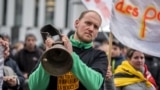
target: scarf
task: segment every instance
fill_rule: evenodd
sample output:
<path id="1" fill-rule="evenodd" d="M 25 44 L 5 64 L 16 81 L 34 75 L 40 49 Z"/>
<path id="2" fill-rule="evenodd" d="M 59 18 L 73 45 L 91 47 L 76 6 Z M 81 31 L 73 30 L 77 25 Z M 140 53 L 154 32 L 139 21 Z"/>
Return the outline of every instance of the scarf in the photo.
<path id="1" fill-rule="evenodd" d="M 87 43 L 81 42 L 77 40 L 74 39 L 72 34 L 70 37 L 70 40 L 73 46 L 80 48 L 82 48 L 87 49 L 92 47 L 93 43 L 91 42 L 92 43 Z"/>

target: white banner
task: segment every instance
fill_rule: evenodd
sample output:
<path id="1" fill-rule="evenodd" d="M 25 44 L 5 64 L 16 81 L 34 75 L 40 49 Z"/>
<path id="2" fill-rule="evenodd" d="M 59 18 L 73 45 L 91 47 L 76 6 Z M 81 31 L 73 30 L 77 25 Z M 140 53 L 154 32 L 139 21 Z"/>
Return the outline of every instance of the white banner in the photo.
<path id="1" fill-rule="evenodd" d="M 160 0 L 115 0 L 113 10 L 111 21 L 111 30 L 115 37 L 123 44 L 129 47 L 143 52 L 147 54 L 155 56 L 160 57 Z"/>
<path id="2" fill-rule="evenodd" d="M 112 2 L 113 4 L 112 0 L 82 0 L 83 4 L 85 5 L 87 9 L 91 10 L 95 10 L 96 11 L 101 15 L 102 19 L 102 26 L 101 26 L 103 31 L 110 31 L 109 26 L 111 16 Z"/>

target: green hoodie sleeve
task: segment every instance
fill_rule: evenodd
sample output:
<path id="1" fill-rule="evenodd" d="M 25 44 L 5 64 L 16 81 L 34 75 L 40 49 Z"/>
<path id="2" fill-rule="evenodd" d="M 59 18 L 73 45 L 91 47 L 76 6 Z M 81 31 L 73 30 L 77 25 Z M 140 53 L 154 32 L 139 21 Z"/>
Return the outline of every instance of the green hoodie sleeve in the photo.
<path id="1" fill-rule="evenodd" d="M 103 74 L 101 74 L 98 72 L 92 69 L 82 62 L 77 54 L 73 52 L 71 55 L 72 55 L 73 61 L 73 66 L 71 70 L 74 74 L 86 88 L 88 90 L 99 90 L 101 87 L 103 83 L 104 79 L 102 75 Z"/>
<path id="2" fill-rule="evenodd" d="M 32 90 L 46 90 L 47 87 L 49 82 L 50 76 L 47 72 L 45 72 L 41 64 L 42 63 L 40 63 L 37 69 L 29 76 L 29 80 L 28 85 L 29 83 L 29 89 Z"/>

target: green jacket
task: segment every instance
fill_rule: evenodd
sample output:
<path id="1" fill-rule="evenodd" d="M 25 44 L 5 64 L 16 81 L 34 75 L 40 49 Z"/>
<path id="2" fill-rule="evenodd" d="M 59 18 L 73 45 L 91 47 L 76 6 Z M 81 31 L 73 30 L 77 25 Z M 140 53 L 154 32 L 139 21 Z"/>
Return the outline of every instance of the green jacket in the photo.
<path id="1" fill-rule="evenodd" d="M 76 40 L 70 38 L 71 41 L 73 46 L 74 51 L 71 55 L 73 59 L 73 66 L 71 70 L 71 71 L 78 79 L 83 86 L 88 90 L 99 90 L 102 86 L 104 82 L 104 78 L 106 70 L 108 64 L 107 63 L 107 58 L 105 54 L 105 52 L 100 51 L 92 49 L 92 43 L 86 44 L 81 42 L 75 41 Z M 40 63 L 38 67 L 29 77 L 29 86 L 30 90 L 45 90 L 47 89 L 50 82 L 50 76 L 43 68 L 41 64 Z M 91 54 L 90 50 L 94 51 L 94 54 L 96 55 L 92 55 L 92 56 L 91 59 L 89 59 L 90 58 L 89 54 Z M 85 57 L 83 59 L 81 55 L 78 54 L 82 54 L 79 52 L 84 52 L 82 53 Z M 81 50 L 79 49 L 83 47 L 85 49 Z M 96 57 L 92 58 L 94 56 Z M 88 62 L 87 59 L 87 57 L 88 58 Z M 96 60 L 94 61 L 92 60 Z M 93 63 L 94 62 L 96 63 Z"/>

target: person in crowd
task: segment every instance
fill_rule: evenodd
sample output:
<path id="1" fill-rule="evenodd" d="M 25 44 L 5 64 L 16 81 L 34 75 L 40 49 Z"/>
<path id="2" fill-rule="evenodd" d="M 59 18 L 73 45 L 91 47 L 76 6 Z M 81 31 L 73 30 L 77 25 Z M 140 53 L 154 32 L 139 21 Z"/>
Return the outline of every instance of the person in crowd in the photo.
<path id="1" fill-rule="evenodd" d="M 2 90 L 3 79 L 3 75 L 4 61 L 4 57 L 8 56 L 9 52 L 8 54 L 9 50 L 9 43 L 2 38 L 4 37 L 0 35 L 0 90 Z"/>
<path id="2" fill-rule="evenodd" d="M 104 51 L 98 50 L 92 47 L 93 41 L 96 38 L 99 28 L 101 25 L 102 20 L 99 14 L 95 11 L 91 10 L 83 11 L 79 18 L 75 21 L 74 25 L 76 29 L 74 34 L 72 35 L 68 38 L 67 35 L 62 35 L 62 40 L 64 43 L 64 45 L 67 50 L 71 55 L 73 59 L 73 65 L 70 71 L 67 73 L 61 76 L 53 76 L 46 72 L 41 63 L 39 65 L 37 69 L 30 74 L 29 79 L 29 86 L 30 90 L 103 90 L 104 88 L 104 80 L 107 69 L 108 64 L 107 59 L 107 57 Z M 51 47 L 54 41 L 50 38 L 47 38 L 47 40 L 45 40 L 46 49 Z"/>
<path id="3" fill-rule="evenodd" d="M 25 48 L 24 47 L 24 42 L 20 41 L 16 42 L 15 44 L 13 44 L 11 52 L 13 58 L 21 49 Z"/>
<path id="4" fill-rule="evenodd" d="M 160 90 L 160 72 L 159 72 L 158 72 L 156 80 L 158 85 L 158 90 Z M 160 71 L 160 67 L 159 70 Z"/>
<path id="5" fill-rule="evenodd" d="M 30 33 L 25 36 L 24 48 L 22 49 L 18 52 L 17 53 L 14 57 L 13 59 L 17 61 L 16 62 L 18 66 L 23 74 L 24 78 L 25 76 L 25 80 L 24 89 L 27 90 L 28 88 L 28 77 L 31 72 L 35 67 L 38 63 L 39 61 L 39 59 L 43 52 L 41 49 L 36 46 L 36 39 L 35 35 L 34 35 Z"/>
<path id="6" fill-rule="evenodd" d="M 19 51 L 15 56 L 14 59 L 15 59 L 17 63 L 25 78 L 26 79 L 28 79 L 28 75 L 36 65 L 38 62 L 40 56 L 42 55 L 43 51 L 41 49 L 37 48 L 36 43 L 36 37 L 32 34 L 27 34 L 25 38 L 25 41 L 24 48 Z"/>
<path id="7" fill-rule="evenodd" d="M 112 72 L 111 66 L 109 66 L 107 72 L 106 72 L 105 85 L 105 90 L 116 90 L 116 88 L 114 82 L 114 76 Z"/>
<path id="8" fill-rule="evenodd" d="M 123 55 L 125 59 L 126 57 L 126 55 L 129 48 L 127 46 L 123 45 L 121 52 L 122 50 L 122 57 Z"/>
<path id="9" fill-rule="evenodd" d="M 9 47 L 11 44 L 11 39 L 9 34 L 5 33 L 1 33 L 0 35 L 3 39 L 5 41 L 9 43 Z"/>
<path id="10" fill-rule="evenodd" d="M 157 90 L 157 86 L 154 79 L 148 69 L 146 64 L 145 63 L 145 57 L 144 53 L 141 52 L 133 49 L 129 49 L 127 53 L 127 60 L 124 60 L 121 65 L 119 65 L 115 71 L 114 75 L 114 79 L 115 85 L 117 89 L 118 90 Z"/>
<path id="11" fill-rule="evenodd" d="M 148 70 L 150 71 L 156 82 L 159 87 L 159 90 L 160 90 L 160 58 L 158 57 L 153 56 L 145 54 L 145 63 L 148 67 L 149 65 Z"/>
<path id="12" fill-rule="evenodd" d="M 97 48 L 101 50 L 106 52 L 106 54 L 108 54 L 109 48 L 109 44 L 108 40 L 103 40 L 101 46 L 100 44 Z"/>
<path id="13" fill-rule="evenodd" d="M 112 71 L 112 66 L 110 65 L 109 64 L 108 69 L 106 73 L 105 84 L 105 90 L 116 90 L 116 88 L 114 84 L 114 79 L 113 81 L 114 77 Z M 109 53 L 109 44 L 108 40 L 103 40 L 101 45 L 100 45 L 96 48 L 99 49 L 103 51 L 107 54 Z M 115 44 L 114 43 L 114 45 L 115 45 Z M 117 44 L 116 43 L 116 45 L 117 45 Z"/>
<path id="14" fill-rule="evenodd" d="M 18 41 L 20 42 L 15 42 L 17 43 L 13 44 L 11 51 L 11 57 L 14 57 L 20 50 L 24 48 L 24 43 L 22 41 Z"/>
<path id="15" fill-rule="evenodd" d="M 3 86 L 3 90 L 23 90 L 23 87 L 25 79 L 16 62 L 14 62 L 16 61 L 12 59 L 9 55 L 8 53 L 8 56 L 3 57 L 5 58 L 4 65 L 4 75 L 3 79 L 4 81 Z"/>
<path id="16" fill-rule="evenodd" d="M 12 48 L 11 36 L 9 34 L 5 33 L 1 33 L 0 36 L 2 36 L 4 41 L 7 41 L 5 42 L 9 43 L 9 47 L 10 53 L 9 51 L 11 58 L 12 56 L 12 52 L 11 54 Z"/>
<path id="17" fill-rule="evenodd" d="M 122 49 L 123 45 L 116 39 L 114 38 L 112 42 L 111 56 L 111 61 L 112 73 L 114 73 L 114 70 L 121 64 L 124 59 L 125 61 L 125 58 L 122 54 Z"/>
<path id="18" fill-rule="evenodd" d="M 113 81 L 114 77 L 112 71 L 112 66 L 110 66 L 112 65 L 108 66 L 108 69 L 106 73 L 105 84 L 105 89 L 103 90 L 116 90 L 116 88 L 114 84 L 114 79 Z M 106 41 L 105 40 L 102 44 L 97 47 L 97 49 L 99 49 L 106 52 L 107 55 L 109 51 L 109 43 Z"/>

